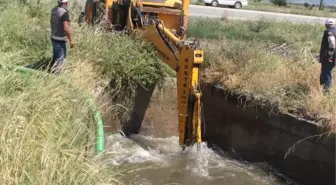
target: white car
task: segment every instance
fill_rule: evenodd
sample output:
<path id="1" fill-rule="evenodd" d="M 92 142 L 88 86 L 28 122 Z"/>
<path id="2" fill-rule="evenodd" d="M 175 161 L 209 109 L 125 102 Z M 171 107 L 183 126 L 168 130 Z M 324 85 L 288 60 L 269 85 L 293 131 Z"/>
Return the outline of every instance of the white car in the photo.
<path id="1" fill-rule="evenodd" d="M 248 5 L 248 1 L 246 0 L 201 0 L 201 1 L 206 4 L 204 5 L 211 6 L 209 5 L 216 7 L 220 5 L 225 6 L 230 6 L 235 8 L 238 9 L 243 8 L 241 7 L 246 6 Z"/>

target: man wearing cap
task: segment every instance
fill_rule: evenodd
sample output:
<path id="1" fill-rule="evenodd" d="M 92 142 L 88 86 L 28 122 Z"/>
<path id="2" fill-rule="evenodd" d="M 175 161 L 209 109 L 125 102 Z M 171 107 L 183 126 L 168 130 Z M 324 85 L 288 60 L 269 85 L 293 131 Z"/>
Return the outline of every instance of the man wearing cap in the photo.
<path id="1" fill-rule="evenodd" d="M 64 65 L 67 54 L 67 51 L 66 44 L 69 39 L 70 43 L 70 47 L 73 48 L 74 44 L 73 39 L 71 34 L 70 25 L 69 11 L 67 9 L 68 0 L 58 0 L 58 6 L 52 9 L 51 14 L 50 25 L 51 23 L 51 39 L 53 50 L 53 57 L 51 69 L 49 69 L 49 72 L 59 74 L 61 69 Z"/>
<path id="2" fill-rule="evenodd" d="M 324 32 L 321 44 L 320 53 L 321 72 L 320 77 L 320 83 L 323 87 L 325 91 L 327 91 L 331 88 L 332 84 L 332 72 L 336 62 L 336 44 L 335 40 L 336 36 L 336 29 L 335 20 L 333 19 L 327 19 L 325 23 L 326 30 Z"/>

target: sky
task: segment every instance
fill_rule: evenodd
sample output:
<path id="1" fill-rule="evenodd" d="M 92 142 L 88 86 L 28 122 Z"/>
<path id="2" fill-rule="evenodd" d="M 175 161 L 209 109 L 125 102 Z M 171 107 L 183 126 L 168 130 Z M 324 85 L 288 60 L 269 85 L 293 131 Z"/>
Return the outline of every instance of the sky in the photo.
<path id="1" fill-rule="evenodd" d="M 299 3 L 304 3 L 306 2 L 315 4 L 319 4 L 320 2 L 320 0 L 288 0 L 288 2 Z M 327 5 L 332 5 L 336 6 L 336 0 L 324 0 L 324 3 Z M 336 15 L 335 16 L 336 18 Z"/>

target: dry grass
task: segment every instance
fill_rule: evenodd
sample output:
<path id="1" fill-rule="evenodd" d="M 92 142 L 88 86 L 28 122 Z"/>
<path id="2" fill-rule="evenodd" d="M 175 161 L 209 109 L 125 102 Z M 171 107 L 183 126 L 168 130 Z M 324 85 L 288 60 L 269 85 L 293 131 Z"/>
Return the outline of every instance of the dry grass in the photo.
<path id="1" fill-rule="evenodd" d="M 88 99 L 84 97 L 83 90 L 90 91 L 94 88 L 95 81 L 100 78 L 99 74 L 83 63 L 82 56 L 77 55 L 70 59 L 64 75 L 69 75 L 69 80 L 73 80 L 80 89 L 74 89 L 60 79 L 49 76 L 23 75 L 9 71 L 0 71 L 0 118 L 1 122 L 0 129 L 0 140 L 2 148 L 0 154 L 0 181 L 4 184 L 96 184 L 102 183 L 117 184 L 119 170 L 106 165 L 101 156 L 94 156 L 95 132 L 96 124 L 92 116 L 92 112 L 89 107 Z M 19 5 L 15 1 L 7 4 L 7 8 L 0 12 L 0 61 L 6 65 L 13 64 L 22 65 L 29 64 L 51 56 L 51 45 L 49 39 L 48 23 L 49 9 L 47 11 L 48 3 L 37 5 L 33 4 Z"/>
<path id="2" fill-rule="evenodd" d="M 77 44 L 76 48 L 69 49 L 68 58 L 62 76 L 79 88 L 75 91 L 67 85 L 62 83 L 59 78 L 32 76 L 27 78 L 15 73 L 1 73 L 0 84 L 0 119 L 2 123 L 0 127 L 1 142 L 2 148 L 0 155 L 0 166 L 1 172 L 0 181 L 4 184 L 97 184 L 101 183 L 116 184 L 121 171 L 110 166 L 106 166 L 102 156 L 95 157 L 92 153 L 93 149 L 86 151 L 86 145 L 94 146 L 95 132 L 95 124 L 88 108 L 88 102 L 83 95 L 83 91 L 90 92 L 93 96 L 97 87 L 106 85 L 109 79 L 113 78 L 117 80 L 117 87 L 113 90 L 119 93 L 125 84 L 131 89 L 139 85 L 143 86 L 160 81 L 164 75 L 164 69 L 149 45 L 142 42 L 135 41 L 125 36 L 112 33 L 106 33 L 98 28 L 80 27 L 73 22 L 72 26 L 75 40 Z M 31 0 L 24 4 L 18 4 L 17 1 L 1 0 L 0 4 L 5 4 L 6 8 L 0 10 L 0 62 L 7 65 L 26 65 L 50 58 L 52 53 L 49 37 L 49 12 L 55 1 L 40 1 L 39 5 L 36 0 Z M 76 15 L 74 10 L 71 17 L 75 20 Z"/>
<path id="3" fill-rule="evenodd" d="M 316 6 L 311 9 L 306 8 L 302 5 L 296 5 L 290 4 L 286 7 L 282 7 L 276 6 L 271 3 L 266 2 L 256 3 L 250 1 L 248 6 L 244 7 L 244 9 L 270 12 L 283 13 L 290 14 L 305 15 L 309 16 L 326 17 L 335 17 L 336 9 L 325 8 L 324 10 L 319 10 L 318 8 L 320 7 Z"/>
<path id="4" fill-rule="evenodd" d="M 100 156 L 94 157 L 93 152 L 95 133 L 95 122 L 92 116 L 87 99 L 83 96 L 83 92 L 77 90 L 62 82 L 60 79 L 46 76 L 24 75 L 10 71 L 5 72 L 1 70 L 0 91 L 0 119 L 1 121 L 0 132 L 1 137 L 0 142 L 2 147 L 0 155 L 0 181 L 4 184 L 89 184 L 106 183 L 117 184 L 114 179 L 117 179 L 113 169 L 105 165 Z"/>
<path id="5" fill-rule="evenodd" d="M 324 118 L 328 120 L 322 124 L 330 124 L 334 127 L 336 112 L 336 92 L 335 87 L 329 95 L 323 95 L 322 90 L 319 84 L 320 64 L 315 60 L 315 54 L 318 49 L 323 28 L 317 25 L 308 31 L 305 29 L 300 29 L 300 25 L 286 26 L 263 21 L 255 22 L 222 22 L 219 20 L 212 21 L 208 20 L 192 20 L 189 26 L 189 36 L 201 38 L 201 42 L 206 53 L 205 60 L 205 67 L 202 72 L 204 81 L 209 83 L 220 82 L 227 88 L 233 90 L 255 95 L 263 99 L 271 100 L 283 112 L 293 113 L 309 119 L 318 120 Z M 211 27 L 216 27 L 216 35 L 209 36 Z M 275 44 L 279 46 L 278 49 L 270 48 Z M 283 43 L 287 44 L 286 49 L 282 50 Z M 332 85 L 336 86 L 335 79 Z M 263 28 L 261 29 L 250 29 L 252 28 Z M 303 28 L 308 25 L 302 25 Z M 292 35 L 295 31 L 296 35 Z"/>
<path id="6" fill-rule="evenodd" d="M 248 6 L 243 7 L 242 9 L 251 10 L 281 13 L 289 14 L 304 15 L 308 16 L 325 17 L 335 17 L 336 9 L 326 8 L 323 10 L 319 10 L 318 8 L 320 7 L 316 6 L 311 9 L 307 8 L 302 5 L 287 4 L 289 5 L 285 7 L 284 6 L 280 7 L 272 4 L 273 3 L 267 2 L 262 2 L 258 3 L 258 2 L 249 1 L 249 2 Z M 197 1 L 198 2 L 193 2 L 192 4 L 205 6 L 205 4 Z"/>
<path id="7" fill-rule="evenodd" d="M 208 19 L 201 18 L 197 19 L 192 19 L 188 26 L 188 36 L 207 39 L 212 39 L 225 38 L 229 40 L 235 40 L 243 42 L 250 42 L 254 41 L 261 42 L 264 44 L 278 44 L 280 45 L 285 43 L 298 50 L 305 48 L 309 49 L 310 52 L 315 53 L 319 53 L 319 47 L 324 29 L 324 25 L 299 24 L 287 22 L 279 22 L 275 23 L 264 19 L 260 19 L 256 21 L 221 21 L 218 19 Z"/>

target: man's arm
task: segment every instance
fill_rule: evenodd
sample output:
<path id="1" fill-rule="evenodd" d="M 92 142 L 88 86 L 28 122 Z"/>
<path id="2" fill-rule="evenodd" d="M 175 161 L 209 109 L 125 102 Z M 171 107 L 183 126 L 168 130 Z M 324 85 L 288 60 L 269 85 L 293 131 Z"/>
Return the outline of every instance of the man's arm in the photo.
<path id="1" fill-rule="evenodd" d="M 328 46 L 329 44 L 328 51 L 328 57 L 330 62 L 330 59 L 332 59 L 335 53 L 336 44 L 336 40 L 334 35 L 332 34 L 334 33 L 329 32 L 328 35 Z"/>
<path id="2" fill-rule="evenodd" d="M 63 26 L 67 36 L 68 37 L 70 42 L 70 46 L 73 47 L 74 45 L 74 44 L 71 32 L 70 25 L 70 21 L 68 12 L 66 12 L 62 17 Z"/>
<path id="3" fill-rule="evenodd" d="M 321 43 L 319 55 L 319 62 L 322 63 L 323 59 L 323 54 L 324 56 L 323 51 L 324 47 L 323 49 L 324 41 L 325 34 L 323 34 L 321 41 Z"/>

